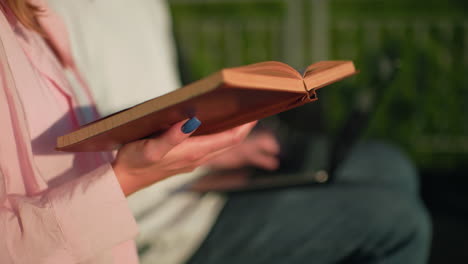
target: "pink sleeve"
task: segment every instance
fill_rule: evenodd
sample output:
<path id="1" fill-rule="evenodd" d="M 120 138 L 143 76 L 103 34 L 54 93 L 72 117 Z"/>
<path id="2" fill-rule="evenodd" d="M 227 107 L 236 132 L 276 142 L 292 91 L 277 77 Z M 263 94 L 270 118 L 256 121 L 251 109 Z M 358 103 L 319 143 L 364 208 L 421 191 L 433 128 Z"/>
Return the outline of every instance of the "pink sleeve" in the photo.
<path id="1" fill-rule="evenodd" d="M 17 86 L 35 88 L 37 77 L 30 69 L 30 63 L 26 61 L 22 51 L 3 14 L 0 9 L 0 212 L 0 264 L 17 263 L 78 263 L 102 254 L 127 241 L 133 239 L 137 231 L 136 224 L 112 169 L 108 163 L 63 184 L 49 188 L 47 180 L 35 165 L 35 159 L 32 153 L 29 133 L 23 109 L 24 103 L 18 95 Z"/>
<path id="2" fill-rule="evenodd" d="M 3 237 L 0 241 L 0 263 L 61 263 L 80 262 L 98 254 L 134 237 L 137 231 L 136 224 L 131 214 L 124 196 L 110 166 L 106 164 L 90 173 L 57 188 L 49 190 L 41 195 L 30 197 L 18 195 L 8 195 L 4 197 L 0 211 L 0 233 Z M 0 180 L 5 180 L 4 175 L 0 172 Z"/>

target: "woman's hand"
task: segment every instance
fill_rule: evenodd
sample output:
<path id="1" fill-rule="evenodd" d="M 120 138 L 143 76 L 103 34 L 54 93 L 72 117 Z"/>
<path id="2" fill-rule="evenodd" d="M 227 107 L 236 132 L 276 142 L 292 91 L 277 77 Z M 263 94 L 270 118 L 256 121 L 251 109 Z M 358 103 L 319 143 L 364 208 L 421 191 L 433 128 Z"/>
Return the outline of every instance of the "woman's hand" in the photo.
<path id="1" fill-rule="evenodd" d="M 233 169 L 248 166 L 253 166 L 268 170 L 274 170 L 278 168 L 279 164 L 278 155 L 280 151 L 280 147 L 278 142 L 272 133 L 268 131 L 262 131 L 254 133 L 241 143 L 234 147 L 218 155 L 211 160 L 207 162 L 207 165 L 215 169 Z"/>
<path id="2" fill-rule="evenodd" d="M 200 124 L 196 117 L 187 121 L 183 121 L 176 124 L 163 134 L 155 138 L 140 140 L 125 145 L 118 151 L 117 156 L 112 165 L 115 173 L 125 195 L 127 196 L 158 181 L 162 180 L 170 176 L 178 174 L 192 171 L 199 166 L 205 163 L 220 153 L 242 142 L 257 122 L 249 123 L 220 133 L 202 136 L 188 138 L 196 129 Z"/>

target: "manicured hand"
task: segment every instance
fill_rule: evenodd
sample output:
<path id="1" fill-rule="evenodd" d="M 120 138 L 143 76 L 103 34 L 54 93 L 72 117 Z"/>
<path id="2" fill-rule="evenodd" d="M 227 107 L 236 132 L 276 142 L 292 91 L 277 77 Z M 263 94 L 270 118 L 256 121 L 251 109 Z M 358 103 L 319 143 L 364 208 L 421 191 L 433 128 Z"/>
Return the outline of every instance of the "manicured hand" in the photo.
<path id="1" fill-rule="evenodd" d="M 116 158 L 112 165 L 118 180 L 125 194 L 128 195 L 161 180 L 174 175 L 191 171 L 201 165 L 206 163 L 220 153 L 241 143 L 250 132 L 256 122 L 249 123 L 220 133 L 210 135 L 190 137 L 191 134 L 199 127 L 200 123 L 196 118 L 180 122 L 174 125 L 163 134 L 155 138 L 139 140 L 125 145 L 118 151 Z"/>

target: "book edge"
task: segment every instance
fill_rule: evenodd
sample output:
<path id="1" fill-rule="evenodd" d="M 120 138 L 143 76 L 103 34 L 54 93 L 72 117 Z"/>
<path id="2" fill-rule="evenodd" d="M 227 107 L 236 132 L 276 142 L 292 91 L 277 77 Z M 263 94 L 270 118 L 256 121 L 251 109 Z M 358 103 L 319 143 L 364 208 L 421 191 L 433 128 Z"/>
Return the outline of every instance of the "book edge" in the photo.
<path id="1" fill-rule="evenodd" d="M 87 125 L 72 132 L 57 138 L 56 146 L 56 150 L 62 151 L 87 139 L 94 137 L 118 127 L 134 121 L 150 114 L 156 111 L 162 110 L 172 105 L 177 104 L 216 89 L 223 83 L 222 71 L 219 71 L 174 91 L 149 100 L 134 106 L 103 119 L 95 121 Z M 161 103 L 161 105 L 157 107 L 149 106 L 156 103 Z M 131 115 L 131 117 L 122 118 L 125 115 Z M 210 83 L 210 85 L 205 84 Z"/>

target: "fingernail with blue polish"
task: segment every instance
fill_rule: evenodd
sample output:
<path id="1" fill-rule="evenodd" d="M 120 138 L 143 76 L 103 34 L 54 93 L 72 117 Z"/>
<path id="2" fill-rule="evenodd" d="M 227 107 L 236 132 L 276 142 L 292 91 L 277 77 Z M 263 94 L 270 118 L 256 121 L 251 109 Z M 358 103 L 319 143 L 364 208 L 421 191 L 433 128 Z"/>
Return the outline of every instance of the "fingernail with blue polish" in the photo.
<path id="1" fill-rule="evenodd" d="M 197 129 L 201 124 L 201 121 L 196 118 L 197 117 L 193 117 L 185 123 L 182 127 L 181 129 L 183 133 L 187 134 L 191 133 Z"/>

